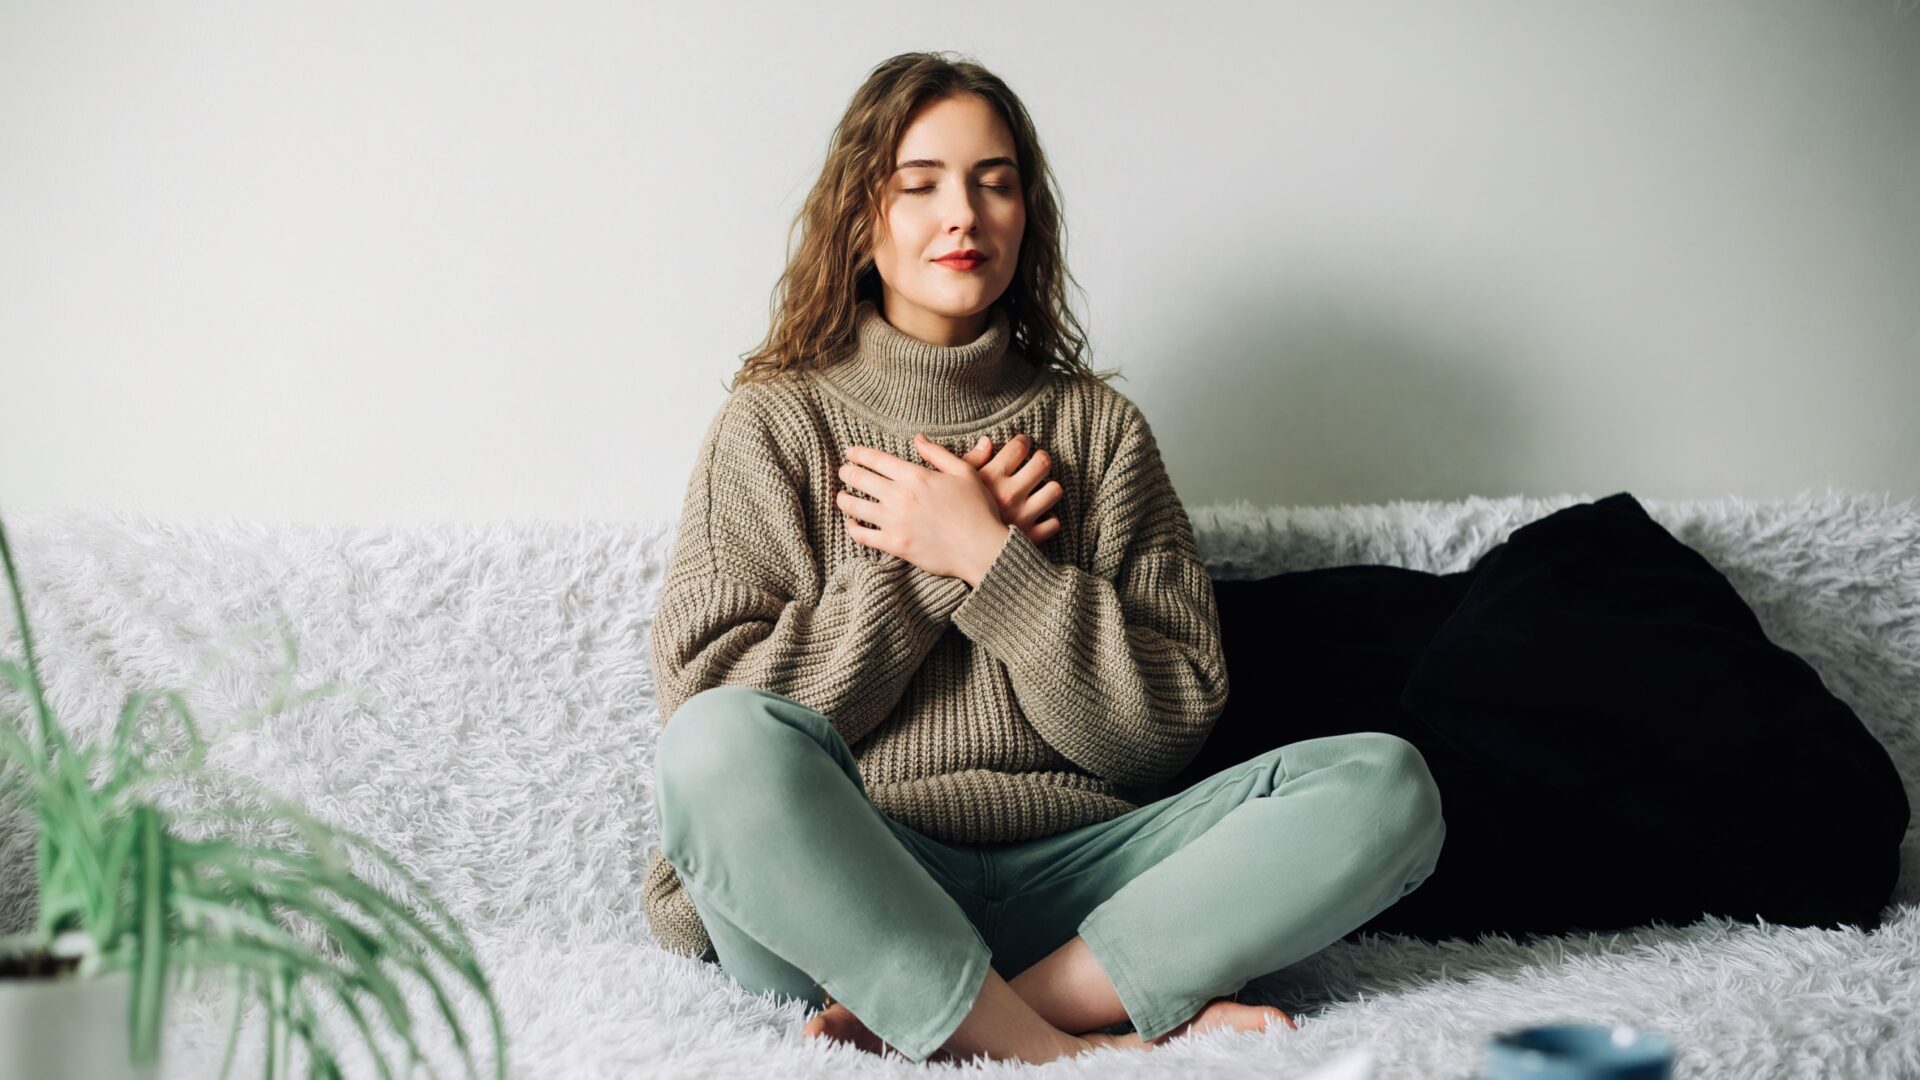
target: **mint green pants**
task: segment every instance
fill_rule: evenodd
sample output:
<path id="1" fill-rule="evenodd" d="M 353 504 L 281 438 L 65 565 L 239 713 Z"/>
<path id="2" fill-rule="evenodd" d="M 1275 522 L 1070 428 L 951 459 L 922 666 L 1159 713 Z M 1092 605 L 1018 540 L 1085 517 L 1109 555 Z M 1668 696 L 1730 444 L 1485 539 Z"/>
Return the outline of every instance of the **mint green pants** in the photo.
<path id="1" fill-rule="evenodd" d="M 663 847 L 702 919 L 721 969 L 750 992 L 796 997 L 823 1008 L 825 992 L 846 1005 L 875 1035 L 917 1063 L 939 1050 L 967 1016 L 992 965 L 1008 980 L 1077 935 L 1085 940 L 1142 1039 L 1157 1038 L 1252 979 L 1313 955 L 1411 892 L 1435 869 L 1445 834 L 1438 790 L 1418 749 L 1397 735 L 1363 731 L 1283 745 L 1111 820 L 1024 842 L 974 845 L 943 843 L 886 816 L 869 801 L 852 752 L 826 716 L 784 695 L 742 686 L 721 686 L 698 693 L 678 709 L 657 745 L 656 783 Z"/>

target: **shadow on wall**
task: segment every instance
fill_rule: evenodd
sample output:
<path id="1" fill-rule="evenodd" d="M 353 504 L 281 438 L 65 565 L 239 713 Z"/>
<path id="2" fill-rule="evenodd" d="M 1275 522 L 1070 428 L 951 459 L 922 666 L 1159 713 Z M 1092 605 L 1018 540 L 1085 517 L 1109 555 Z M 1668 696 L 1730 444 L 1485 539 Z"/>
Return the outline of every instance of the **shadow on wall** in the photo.
<path id="1" fill-rule="evenodd" d="M 1113 385 L 1161 404 L 1149 417 L 1180 496 L 1188 506 L 1245 498 L 1257 505 L 1315 505 L 1525 493 L 1539 478 L 1529 466 L 1531 448 L 1565 435 L 1547 432 L 1500 372 L 1513 369 L 1504 356 L 1521 348 L 1491 328 L 1465 336 L 1455 321 L 1443 326 L 1393 322 L 1384 305 L 1370 305 L 1349 290 L 1314 292 L 1291 282 L 1273 285 L 1266 296 L 1230 297 L 1226 306 L 1209 305 L 1192 326 L 1173 329 L 1168 339 L 1190 343 L 1195 362 L 1163 365 L 1151 379 L 1134 375 Z"/>

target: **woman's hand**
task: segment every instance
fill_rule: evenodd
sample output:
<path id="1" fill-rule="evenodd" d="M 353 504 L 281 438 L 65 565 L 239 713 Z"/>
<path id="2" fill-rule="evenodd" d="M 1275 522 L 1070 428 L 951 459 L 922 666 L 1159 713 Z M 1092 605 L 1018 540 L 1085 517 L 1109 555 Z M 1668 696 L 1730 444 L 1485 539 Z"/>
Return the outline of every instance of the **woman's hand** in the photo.
<path id="1" fill-rule="evenodd" d="M 974 466 L 995 496 L 1003 523 L 1016 524 L 1036 545 L 1058 534 L 1063 525 L 1057 516 L 1040 520 L 1063 497 L 1063 489 L 1057 480 L 1040 483 L 1050 470 L 1051 460 L 1044 450 L 1037 450 L 1021 464 L 1033 440 L 1024 433 L 1015 436 L 995 454 L 990 437 L 984 436 L 961 459 Z"/>
<path id="2" fill-rule="evenodd" d="M 870 447 L 850 446 L 837 474 L 844 485 L 873 497 L 863 500 L 845 489 L 835 493 L 836 504 L 842 511 L 854 540 L 901 558 L 939 576 L 959 577 L 976 587 L 1009 537 L 993 493 L 972 465 L 922 435 L 916 435 L 916 449 L 933 465 L 931 469 Z"/>

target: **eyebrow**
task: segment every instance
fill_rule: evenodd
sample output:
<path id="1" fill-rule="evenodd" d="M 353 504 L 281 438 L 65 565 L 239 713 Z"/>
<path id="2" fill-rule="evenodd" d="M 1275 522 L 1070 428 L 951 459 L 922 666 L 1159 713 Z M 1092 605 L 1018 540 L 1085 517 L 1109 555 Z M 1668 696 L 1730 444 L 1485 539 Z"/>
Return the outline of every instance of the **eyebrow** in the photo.
<path id="1" fill-rule="evenodd" d="M 947 164 L 943 160 L 922 158 L 899 162 L 895 167 L 895 171 L 911 168 L 945 168 Z M 1002 156 L 981 159 L 972 166 L 976 170 L 992 166 L 1006 166 L 1017 170 L 1017 164 L 1013 158 Z"/>

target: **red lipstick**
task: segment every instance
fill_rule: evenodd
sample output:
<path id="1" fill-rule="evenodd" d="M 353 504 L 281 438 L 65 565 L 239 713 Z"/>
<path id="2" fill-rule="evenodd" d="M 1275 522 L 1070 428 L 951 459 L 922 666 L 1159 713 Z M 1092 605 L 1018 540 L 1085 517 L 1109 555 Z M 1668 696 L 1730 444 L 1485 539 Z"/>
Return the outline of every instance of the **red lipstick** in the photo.
<path id="1" fill-rule="evenodd" d="M 934 261 L 940 264 L 956 270 L 966 271 L 974 269 L 983 264 L 988 258 L 977 249 L 967 248 L 954 251 L 940 257 Z"/>

